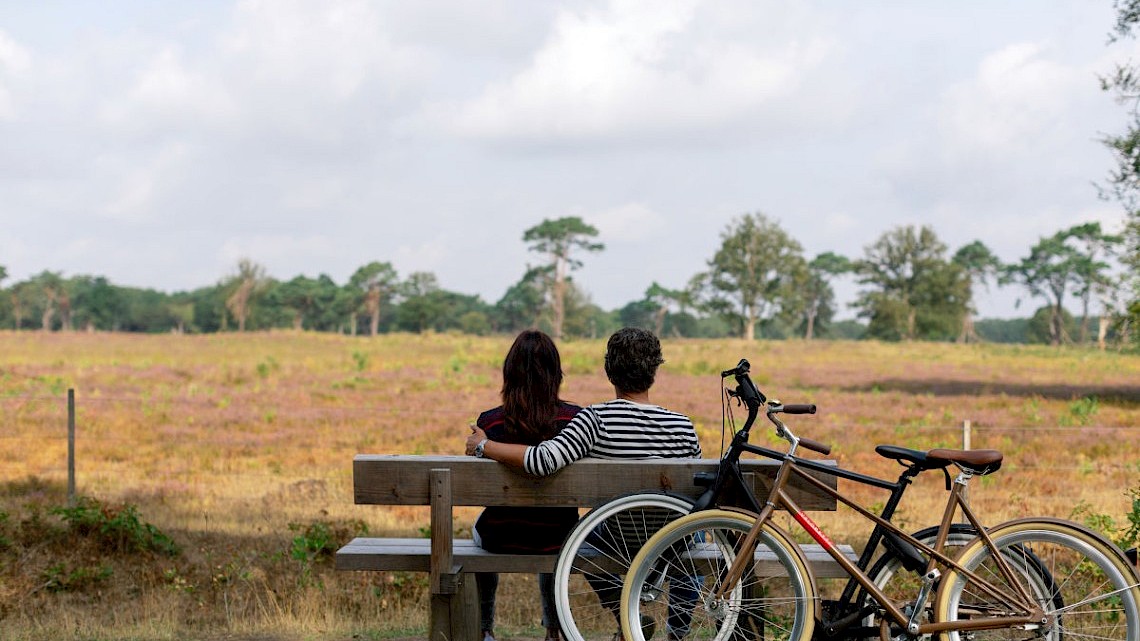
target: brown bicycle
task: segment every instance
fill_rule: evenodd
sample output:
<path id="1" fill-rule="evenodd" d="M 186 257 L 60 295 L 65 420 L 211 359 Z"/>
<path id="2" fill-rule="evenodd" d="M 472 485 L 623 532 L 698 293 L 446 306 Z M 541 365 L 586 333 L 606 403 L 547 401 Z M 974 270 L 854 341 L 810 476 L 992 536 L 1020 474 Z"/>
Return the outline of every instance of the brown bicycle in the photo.
<path id="1" fill-rule="evenodd" d="M 750 416 L 736 437 L 745 440 L 761 408 L 789 448 L 783 452 L 750 444 L 745 450 L 781 462 L 769 495 L 756 511 L 709 507 L 675 520 L 651 537 L 632 561 L 623 586 L 620 610 L 625 641 L 646 641 L 646 630 L 663 630 L 667 639 L 769 639 L 784 641 L 875 636 L 885 641 L 938 635 L 946 641 L 1032 639 L 1087 641 L 1113 640 L 1140 641 L 1140 578 L 1117 546 L 1080 524 L 1048 517 L 1022 518 L 986 528 L 965 499 L 970 479 L 998 471 L 1003 458 L 999 451 L 934 449 L 924 452 L 879 446 L 880 453 L 928 470 L 958 469 L 950 484 L 946 507 L 932 542 L 915 537 L 814 478 L 810 471 L 880 487 L 890 482 L 799 457 L 800 448 L 828 454 L 829 446 L 794 434 L 779 418 L 785 406 L 764 396 L 749 377 L 749 363 L 744 360 L 721 376 L 734 376 L 737 388 L 729 393 L 748 407 Z M 842 554 L 829 537 L 791 498 L 785 488 L 793 477 L 813 485 L 868 520 L 921 568 L 909 594 L 885 593 L 882 584 Z M 836 612 L 825 608 L 810 567 L 797 544 L 771 517 L 783 509 L 851 575 L 847 591 L 861 595 Z M 966 519 L 972 537 L 961 545 L 949 545 L 958 512 Z M 668 594 L 686 595 L 669 604 Z"/>

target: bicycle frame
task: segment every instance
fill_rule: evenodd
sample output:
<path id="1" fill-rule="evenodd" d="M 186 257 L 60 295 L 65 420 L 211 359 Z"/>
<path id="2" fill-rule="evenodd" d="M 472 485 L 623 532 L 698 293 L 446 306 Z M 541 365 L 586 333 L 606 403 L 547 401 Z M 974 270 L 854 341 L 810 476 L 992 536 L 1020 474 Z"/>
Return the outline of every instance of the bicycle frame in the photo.
<path id="1" fill-rule="evenodd" d="M 1033 599 L 996 547 L 964 498 L 964 491 L 971 474 L 962 471 L 953 483 L 934 546 L 925 545 L 887 520 L 890 514 L 876 515 L 809 474 L 808 470 L 886 489 L 895 489 L 899 484 L 805 459 L 793 455 L 799 440 L 770 412 L 769 417 L 792 444 L 787 454 L 743 443 L 742 450 L 782 461 L 766 503 L 756 513 L 756 522 L 741 544 L 741 548 L 716 594 L 716 598 L 727 598 L 728 588 L 738 582 L 747 569 L 761 529 L 778 509 L 787 510 L 801 527 L 879 604 L 892 620 L 912 634 L 931 634 L 943 632 L 1006 628 L 1040 624 L 1045 612 Z M 872 536 L 881 531 L 898 537 L 928 555 L 928 561 L 916 605 L 910 617 L 903 613 L 873 582 L 863 569 L 845 557 L 830 539 L 795 502 L 785 489 L 794 475 L 839 502 L 851 508 L 877 526 Z M 952 569 L 971 580 L 984 592 L 1020 614 L 1016 616 L 994 617 L 947 622 L 919 623 L 919 618 L 939 576 L 938 567 Z M 959 508 L 990 550 L 1000 572 L 1010 584 L 1016 586 L 1018 594 L 1010 594 L 961 566 L 943 552 L 953 518 Z"/>

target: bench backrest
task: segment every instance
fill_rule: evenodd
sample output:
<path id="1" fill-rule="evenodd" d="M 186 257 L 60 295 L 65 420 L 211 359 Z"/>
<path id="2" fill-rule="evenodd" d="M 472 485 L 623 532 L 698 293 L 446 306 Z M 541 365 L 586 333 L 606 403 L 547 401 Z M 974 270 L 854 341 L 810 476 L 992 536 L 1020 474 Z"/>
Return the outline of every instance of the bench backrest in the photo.
<path id="1" fill-rule="evenodd" d="M 560 506 L 593 507 L 620 495 L 645 490 L 664 490 L 695 498 L 706 488 L 693 483 L 697 472 L 715 473 L 719 463 L 718 459 L 581 460 L 548 477 L 536 478 L 491 460 L 460 456 L 356 455 L 353 466 L 355 503 L 382 505 L 431 505 L 433 492 L 429 479 L 432 470 L 451 470 L 450 504 L 461 506 Z M 804 510 L 835 510 L 835 500 L 793 477 L 790 495 Z M 741 469 L 753 480 L 757 497 L 766 496 L 777 467 L 774 461 L 749 459 L 741 461 Z M 834 476 L 819 474 L 817 478 L 833 488 L 837 485 Z"/>

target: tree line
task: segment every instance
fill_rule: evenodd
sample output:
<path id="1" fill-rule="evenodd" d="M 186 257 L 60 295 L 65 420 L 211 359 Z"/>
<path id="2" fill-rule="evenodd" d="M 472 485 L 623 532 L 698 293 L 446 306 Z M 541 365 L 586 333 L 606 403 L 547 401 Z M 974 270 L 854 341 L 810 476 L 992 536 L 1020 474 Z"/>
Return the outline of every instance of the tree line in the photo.
<path id="1" fill-rule="evenodd" d="M 66 276 L 49 270 L 4 287 L 7 271 L 0 265 L 0 327 L 49 331 L 218 332 L 284 328 L 361 335 L 395 332 L 456 331 L 475 334 L 506 333 L 539 326 L 559 337 L 602 337 L 621 325 L 645 326 L 664 336 L 705 337 L 830 337 L 893 340 L 1033 340 L 1052 343 L 1129 342 L 1140 308 L 1134 287 L 1137 263 L 1124 236 L 1106 233 L 1098 223 L 1080 224 L 1040 239 L 1020 260 L 1004 265 L 983 242 L 974 241 L 951 252 L 930 226 L 898 226 L 883 234 L 856 258 L 827 252 L 810 257 L 778 222 L 762 213 L 749 213 L 732 220 L 720 234 L 720 245 L 706 263 L 707 269 L 672 287 L 651 281 L 641 298 L 612 311 L 599 308 L 574 276 L 588 254 L 604 251 L 596 229 L 576 216 L 544 221 L 524 231 L 522 239 L 539 258 L 495 303 L 442 288 L 433 272 L 414 272 L 402 277 L 389 262 L 375 261 L 361 266 L 342 284 L 325 274 L 276 279 L 254 260 L 244 259 L 215 284 L 190 291 L 171 293 L 115 285 L 102 276 Z M 976 323 L 975 292 L 990 286 L 1016 287 L 1040 306 L 1018 331 L 1008 323 Z M 835 279 L 852 276 L 861 288 L 852 306 L 861 322 L 836 322 Z M 1079 319 L 1068 313 L 1066 303 L 1079 306 Z"/>

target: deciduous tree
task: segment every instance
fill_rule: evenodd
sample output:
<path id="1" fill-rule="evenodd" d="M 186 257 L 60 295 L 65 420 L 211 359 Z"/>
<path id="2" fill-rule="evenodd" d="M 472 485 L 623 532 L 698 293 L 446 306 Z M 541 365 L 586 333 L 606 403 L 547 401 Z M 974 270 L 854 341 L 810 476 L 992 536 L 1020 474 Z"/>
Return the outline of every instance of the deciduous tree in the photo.
<path id="1" fill-rule="evenodd" d="M 552 334 L 555 339 L 561 339 L 565 317 L 565 302 L 569 273 L 582 265 L 581 261 L 572 256 L 575 251 L 598 252 L 604 249 L 604 245 L 590 240 L 598 235 L 598 230 L 578 217 L 565 217 L 554 220 L 546 220 L 524 232 L 523 241 L 530 244 L 530 250 L 548 255 L 551 275 L 549 295 L 552 312 Z"/>
<path id="2" fill-rule="evenodd" d="M 829 251 L 819 254 L 807 264 L 799 283 L 796 284 L 796 296 L 801 300 L 801 314 L 803 318 L 804 338 L 809 341 L 814 338 L 817 321 L 829 322 L 834 312 L 835 297 L 831 282 L 835 278 L 852 270 L 852 262 L 847 258 Z"/>
<path id="3" fill-rule="evenodd" d="M 389 299 L 396 290 L 398 279 L 397 272 L 390 263 L 374 261 L 357 269 L 349 280 L 349 285 L 362 292 L 362 307 L 368 314 L 370 318 L 370 336 L 378 335 L 381 305 Z"/>
<path id="4" fill-rule="evenodd" d="M 709 270 L 707 278 L 710 308 L 739 321 L 743 337 L 747 340 L 754 340 L 756 324 L 789 300 L 789 288 L 796 273 L 803 266 L 802 247 L 784 231 L 782 227 L 761 213 L 743 215 L 728 225 L 721 235 L 721 246 L 708 262 Z"/>
<path id="5" fill-rule="evenodd" d="M 865 248 L 864 257 L 854 264 L 860 283 L 871 288 L 859 294 L 855 305 L 860 311 L 860 315 L 869 319 L 868 332 L 871 336 L 892 340 L 921 338 L 942 339 L 956 335 L 969 296 L 962 268 L 946 259 L 947 247 L 937 237 L 932 228 L 925 226 L 919 229 L 909 225 L 897 227 L 885 233 L 875 242 Z"/>
<path id="6" fill-rule="evenodd" d="M 1018 283 L 1025 287 L 1031 295 L 1045 299 L 1051 311 L 1049 320 L 1050 342 L 1054 346 L 1070 340 L 1064 324 L 1064 300 L 1071 286 L 1077 284 L 1080 255 L 1076 249 L 1067 243 L 1063 231 L 1052 236 L 1043 238 L 1031 248 L 1028 256 L 1005 268 L 1005 280 Z"/>
<path id="7" fill-rule="evenodd" d="M 974 325 L 974 316 L 977 312 L 974 303 L 974 291 L 977 284 L 987 287 L 991 280 L 997 280 L 1002 270 L 1002 263 L 983 242 L 977 240 L 958 249 L 951 260 L 963 269 L 966 280 L 965 290 L 968 296 L 963 317 L 962 328 L 958 338 L 958 342 L 977 342 L 977 335 Z"/>
<path id="8" fill-rule="evenodd" d="M 249 259 L 241 259 L 237 266 L 236 273 L 229 278 L 225 285 L 227 290 L 226 307 L 238 322 L 238 331 L 244 331 L 247 320 L 250 315 L 252 305 L 260 295 L 264 292 L 268 282 L 265 268 Z"/>

